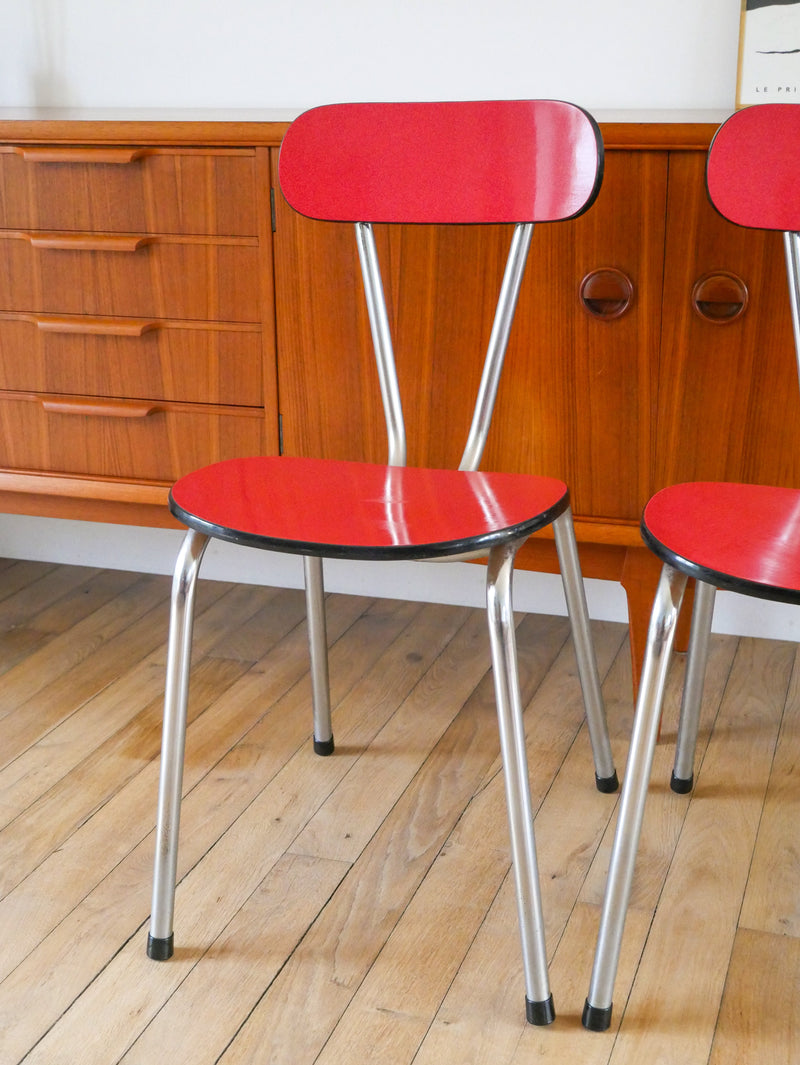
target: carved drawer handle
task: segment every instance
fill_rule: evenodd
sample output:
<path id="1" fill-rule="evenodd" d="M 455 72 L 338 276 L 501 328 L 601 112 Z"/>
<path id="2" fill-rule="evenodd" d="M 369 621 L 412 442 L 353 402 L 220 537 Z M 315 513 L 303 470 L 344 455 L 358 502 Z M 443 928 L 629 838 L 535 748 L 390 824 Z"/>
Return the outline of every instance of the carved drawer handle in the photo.
<path id="1" fill-rule="evenodd" d="M 749 301 L 749 293 L 746 283 L 735 274 L 721 271 L 704 275 L 696 281 L 692 291 L 692 304 L 696 313 L 705 320 L 713 324 L 725 325 L 733 322 L 745 312 Z"/>
<path id="2" fill-rule="evenodd" d="M 151 237 L 132 234 L 117 234 L 24 232 L 20 235 L 36 248 L 50 250 L 85 251 L 135 252 L 152 241 Z"/>
<path id="3" fill-rule="evenodd" d="M 125 418 L 144 418 L 160 411 L 160 406 L 153 402 L 121 399 L 96 399 L 89 397 L 68 397 L 60 398 L 39 396 L 39 400 L 45 412 L 54 414 Z"/>
<path id="4" fill-rule="evenodd" d="M 78 163 L 101 164 L 127 164 L 135 161 L 148 154 L 148 150 L 141 148 L 95 148 L 78 146 L 74 147 L 33 146 L 15 145 L 12 150 L 27 162 L 38 163 Z"/>
<path id="5" fill-rule="evenodd" d="M 622 271 L 615 268 L 599 268 L 586 275 L 580 285 L 580 297 L 582 305 L 590 316 L 603 320 L 613 320 L 622 316 L 631 306 L 634 290 L 633 281 Z"/>
<path id="6" fill-rule="evenodd" d="M 29 320 L 36 324 L 38 331 L 52 333 L 104 336 L 139 337 L 160 327 L 160 322 L 150 320 L 94 317 L 84 316 L 48 316 L 30 315 Z"/>

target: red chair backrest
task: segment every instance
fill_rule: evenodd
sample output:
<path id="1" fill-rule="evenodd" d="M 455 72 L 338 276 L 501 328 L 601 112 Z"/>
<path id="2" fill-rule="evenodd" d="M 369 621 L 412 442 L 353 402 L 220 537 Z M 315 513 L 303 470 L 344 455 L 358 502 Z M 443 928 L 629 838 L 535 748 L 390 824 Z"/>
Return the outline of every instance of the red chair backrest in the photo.
<path id="1" fill-rule="evenodd" d="M 590 115 L 570 103 L 546 101 L 516 101 L 409 103 L 357 103 L 318 107 L 299 116 L 285 135 L 280 154 L 280 185 L 289 204 L 302 215 L 330 221 L 406 223 L 519 223 L 562 220 L 583 213 L 596 197 L 602 177 L 603 148 L 599 129 Z"/>
<path id="2" fill-rule="evenodd" d="M 788 231 L 800 231 L 800 104 L 766 104 L 752 106 L 735 113 L 718 130 L 710 147 L 706 172 L 706 181 L 710 199 L 721 215 L 738 225 L 755 228 Z"/>

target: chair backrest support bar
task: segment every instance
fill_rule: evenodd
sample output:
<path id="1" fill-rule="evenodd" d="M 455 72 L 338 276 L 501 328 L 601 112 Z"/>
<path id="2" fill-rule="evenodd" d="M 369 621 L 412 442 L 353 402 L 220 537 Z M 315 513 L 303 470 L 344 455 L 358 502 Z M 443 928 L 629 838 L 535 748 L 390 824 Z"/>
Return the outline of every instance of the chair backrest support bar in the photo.
<path id="1" fill-rule="evenodd" d="M 468 438 L 459 468 L 473 471 L 479 468 L 487 439 L 496 400 L 499 383 L 533 232 L 533 223 L 526 223 L 515 226 L 487 349 L 483 372 Z"/>
<path id="2" fill-rule="evenodd" d="M 372 225 L 368 223 L 355 223 L 355 229 L 368 313 L 386 423 L 389 450 L 388 465 L 404 466 L 406 462 L 406 435 L 392 339 L 379 263 Z"/>
<path id="3" fill-rule="evenodd" d="M 793 231 L 784 231 L 784 242 L 788 283 L 795 349 L 798 371 L 798 382 L 800 386 L 800 233 Z"/>
<path id="4" fill-rule="evenodd" d="M 461 470 L 476 471 L 480 466 L 490 427 L 505 357 L 533 233 L 533 222 L 515 225 L 496 308 L 468 438 L 459 466 Z M 368 223 L 355 223 L 355 229 L 366 302 L 381 393 L 388 440 L 388 465 L 405 466 L 407 454 L 406 435 L 396 363 L 373 227 Z"/>

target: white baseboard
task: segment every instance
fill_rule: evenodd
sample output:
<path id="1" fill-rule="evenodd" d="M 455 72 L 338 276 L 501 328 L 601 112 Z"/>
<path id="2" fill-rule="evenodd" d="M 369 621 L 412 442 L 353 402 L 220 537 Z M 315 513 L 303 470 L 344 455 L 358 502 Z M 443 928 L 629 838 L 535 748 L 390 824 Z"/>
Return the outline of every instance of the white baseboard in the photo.
<path id="1" fill-rule="evenodd" d="M 0 556 L 164 574 L 170 574 L 183 535 L 178 531 L 0 514 Z M 474 606 L 484 603 L 483 567 L 465 562 L 437 565 L 421 562 L 384 564 L 352 563 L 330 560 L 325 565 L 325 582 L 327 591 Z M 207 551 L 202 570 L 203 578 L 287 587 L 302 587 L 302 566 L 298 557 L 248 549 L 213 541 Z M 800 641 L 800 608 L 772 603 L 728 593 L 719 593 L 714 618 L 714 632 Z M 525 612 L 561 615 L 567 613 L 559 576 L 520 570 L 515 575 L 514 594 L 515 608 Z M 590 616 L 595 620 L 627 621 L 626 597 L 618 582 L 586 579 L 586 590 Z"/>

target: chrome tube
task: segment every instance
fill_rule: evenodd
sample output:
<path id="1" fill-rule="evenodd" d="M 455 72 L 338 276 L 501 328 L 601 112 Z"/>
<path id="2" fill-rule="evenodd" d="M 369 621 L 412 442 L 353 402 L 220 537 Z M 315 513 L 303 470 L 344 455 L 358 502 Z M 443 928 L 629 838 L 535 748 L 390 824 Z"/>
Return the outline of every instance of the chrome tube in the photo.
<path id="1" fill-rule="evenodd" d="M 613 760 L 599 676 L 578 553 L 571 510 L 569 508 L 553 522 L 556 547 L 571 627 L 588 728 L 594 761 L 597 787 L 602 792 L 615 792 L 619 785 Z"/>
<path id="2" fill-rule="evenodd" d="M 186 534 L 176 562 L 172 584 L 162 741 L 150 934 L 148 942 L 148 955 L 158 959 L 169 957 L 172 952 L 172 935 L 187 711 L 195 595 L 199 569 L 209 537 L 190 529 Z"/>
<path id="3" fill-rule="evenodd" d="M 693 785 L 693 771 L 705 675 L 707 664 L 711 629 L 716 592 L 716 588 L 711 584 L 698 580 L 696 584 L 685 676 L 680 712 L 674 764 L 671 782 L 672 789 L 679 793 L 688 793 Z"/>
<path id="4" fill-rule="evenodd" d="M 514 559 L 520 542 L 495 546 L 490 552 L 487 571 L 487 608 L 511 847 L 526 986 L 526 1008 L 528 1019 L 537 1024 L 549 1023 L 554 1017 L 548 977 L 544 926 L 535 843 L 524 728 L 518 673 L 512 598 L 512 579 Z"/>
<path id="5" fill-rule="evenodd" d="M 404 466 L 406 461 L 406 435 L 394 353 L 373 229 L 369 223 L 355 223 L 355 229 L 363 281 L 387 429 L 389 449 L 388 465 Z"/>
<path id="6" fill-rule="evenodd" d="M 800 233 L 789 231 L 784 233 L 784 243 L 791 312 L 799 379 L 800 379 Z"/>
<path id="7" fill-rule="evenodd" d="M 524 223 L 515 226 L 487 350 L 481 382 L 468 438 L 459 469 L 472 471 L 477 470 L 480 465 L 490 426 L 504 360 L 522 281 L 533 231 L 533 223 Z"/>
<path id="8" fill-rule="evenodd" d="M 318 556 L 303 556 L 312 695 L 314 737 L 313 742 L 315 753 L 325 755 L 333 753 L 333 738 L 331 718 L 326 617 L 324 594 L 323 559 Z"/>
<path id="9" fill-rule="evenodd" d="M 628 759 L 621 794 L 617 825 L 613 844 L 589 992 L 584 1009 L 583 1025 L 591 1030 L 601 1031 L 610 1027 L 613 991 L 630 894 L 650 775 L 657 737 L 667 673 L 681 604 L 687 580 L 686 575 L 668 565 L 663 565 L 652 611 Z"/>

